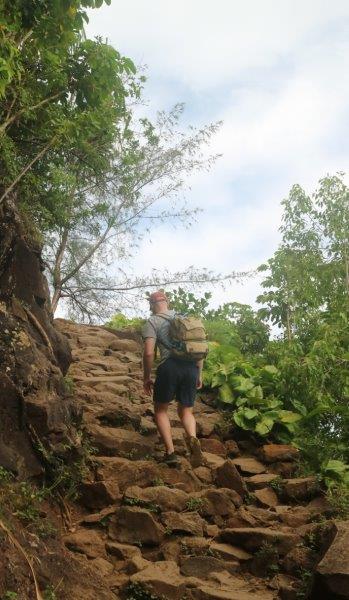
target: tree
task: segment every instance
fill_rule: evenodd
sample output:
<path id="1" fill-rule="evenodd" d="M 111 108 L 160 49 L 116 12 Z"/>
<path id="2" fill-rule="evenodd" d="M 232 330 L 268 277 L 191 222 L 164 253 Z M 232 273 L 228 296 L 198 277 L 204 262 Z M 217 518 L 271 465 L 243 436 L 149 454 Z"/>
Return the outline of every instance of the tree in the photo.
<path id="1" fill-rule="evenodd" d="M 109 168 L 115 136 L 126 127 L 129 113 L 125 98 L 139 96 L 139 83 L 135 77 L 135 68 L 132 62 L 100 39 L 94 41 L 83 38 L 83 25 L 87 18 L 85 9 L 101 6 L 102 0 L 73 0 L 68 4 L 63 0 L 3 1 L 0 8 L 1 35 L 0 66 L 0 170 L 1 177 L 0 204 L 11 194 L 15 195 L 23 213 L 37 224 L 41 232 L 54 229 L 67 218 L 71 204 L 71 190 L 82 181 L 87 185 L 99 182 Z"/>
<path id="2" fill-rule="evenodd" d="M 151 225 L 160 221 L 178 220 L 189 226 L 197 210 L 189 210 L 179 196 L 185 186 L 186 177 L 197 170 L 210 168 L 216 157 L 203 155 L 202 150 L 217 129 L 217 123 L 198 130 L 191 128 L 186 133 L 179 129 L 179 121 L 184 105 L 177 105 L 168 113 L 160 112 L 154 125 L 144 118 L 135 123 L 130 116 L 126 130 L 119 133 L 115 140 L 113 156 L 109 169 L 102 181 L 97 181 L 88 186 L 83 185 L 77 190 L 75 182 L 70 204 L 70 210 L 57 229 L 50 234 L 46 246 L 46 260 L 51 274 L 53 291 L 53 309 L 55 310 L 60 299 L 65 297 L 71 312 L 80 319 L 104 319 L 117 309 L 123 308 L 120 293 L 128 288 L 135 289 L 149 285 L 160 285 L 168 280 L 187 281 L 208 281 L 213 276 L 204 270 L 198 272 L 190 269 L 176 275 L 163 274 L 159 277 L 154 274 L 149 278 L 129 278 L 120 270 L 123 260 L 131 255 L 143 235 L 149 233 Z M 110 276 L 110 266 L 116 262 L 119 268 Z"/>
<path id="3" fill-rule="evenodd" d="M 288 198 L 283 202 L 284 208 L 283 223 L 281 228 L 282 236 L 282 243 L 274 255 L 266 264 L 259 267 L 259 271 L 268 273 L 262 284 L 266 291 L 257 298 L 259 302 L 267 305 L 266 314 L 274 323 L 283 328 L 288 340 L 304 332 L 308 332 L 311 325 L 316 326 L 319 319 L 325 319 L 329 311 L 348 310 L 349 294 L 348 274 L 349 270 L 349 191 L 341 174 L 320 180 L 319 189 L 310 197 L 299 185 L 293 187 Z"/>

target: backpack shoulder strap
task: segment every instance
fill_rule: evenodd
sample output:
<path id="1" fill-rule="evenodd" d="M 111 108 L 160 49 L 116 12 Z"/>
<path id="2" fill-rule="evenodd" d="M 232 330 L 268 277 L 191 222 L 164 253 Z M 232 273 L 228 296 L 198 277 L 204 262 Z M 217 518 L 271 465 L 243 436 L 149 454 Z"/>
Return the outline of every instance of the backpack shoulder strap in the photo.
<path id="1" fill-rule="evenodd" d="M 176 314 L 172 316 L 162 313 L 158 313 L 155 315 L 154 316 L 162 318 L 167 321 L 170 322 L 177 316 Z"/>

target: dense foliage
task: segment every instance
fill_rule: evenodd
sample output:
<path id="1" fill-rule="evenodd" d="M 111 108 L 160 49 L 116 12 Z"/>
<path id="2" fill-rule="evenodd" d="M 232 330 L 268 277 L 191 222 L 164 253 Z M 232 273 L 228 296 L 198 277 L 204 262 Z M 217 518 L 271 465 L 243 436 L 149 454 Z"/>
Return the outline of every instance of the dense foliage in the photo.
<path id="1" fill-rule="evenodd" d="M 187 269 L 177 274 L 153 273 L 137 277 L 126 273 L 123 265 L 136 249 L 141 237 L 150 231 L 152 225 L 162 220 L 178 220 L 190 224 L 197 211 L 186 207 L 182 192 L 189 174 L 196 170 L 211 167 L 216 157 L 202 152 L 220 124 L 213 124 L 199 128 L 184 128 L 179 124 L 184 105 L 178 104 L 168 112 L 159 112 L 154 122 L 136 116 L 135 106 L 140 104 L 144 75 L 138 75 L 134 64 L 102 39 L 87 39 L 83 27 L 88 20 L 86 10 L 101 7 L 103 0 L 13 0 L 3 0 L 0 6 L 0 202 L 15 202 L 28 228 L 44 245 L 44 256 L 51 288 L 53 311 L 63 298 L 69 316 L 82 320 L 103 320 L 129 302 L 128 291 L 167 281 L 209 281 L 213 275 L 203 270 Z"/>
<path id="2" fill-rule="evenodd" d="M 209 308 L 210 293 L 198 298 L 180 288 L 171 294 L 172 306 L 180 312 L 195 313 L 204 318 L 211 343 L 211 350 L 205 365 L 204 383 L 217 391 L 217 400 L 239 429 L 248 431 L 262 438 L 293 442 L 301 448 L 304 462 L 327 481 L 349 483 L 349 284 L 349 192 L 341 175 L 321 179 L 317 192 L 311 198 L 298 186 L 293 187 L 288 198 L 283 203 L 282 242 L 273 257 L 258 269 L 266 275 L 262 284 L 264 291 L 257 300 L 263 307 L 256 311 L 249 307 L 235 303 L 226 304 L 214 310 Z M 281 334 L 275 338 L 270 337 L 268 322 L 281 328 Z"/>

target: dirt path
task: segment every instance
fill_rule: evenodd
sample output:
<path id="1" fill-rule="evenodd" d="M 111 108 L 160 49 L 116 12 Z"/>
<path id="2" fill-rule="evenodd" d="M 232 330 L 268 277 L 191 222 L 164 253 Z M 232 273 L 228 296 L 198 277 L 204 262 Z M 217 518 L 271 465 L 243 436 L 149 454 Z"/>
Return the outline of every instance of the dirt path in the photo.
<path id="1" fill-rule="evenodd" d="M 69 337 L 74 360 L 67 375 L 73 381 L 75 401 L 83 411 L 83 425 L 94 451 L 94 472 L 81 488 L 80 508 L 72 507 L 73 529 L 64 536 L 65 546 L 81 563 L 95 569 L 110 597 L 137 600 L 158 597 L 168 600 L 270 600 L 278 598 L 290 600 L 303 597 L 309 571 L 313 570 L 327 549 L 335 525 L 326 522 L 328 507 L 322 498 L 315 478 L 294 478 L 297 453 L 292 447 L 271 445 L 258 448 L 247 440 L 236 443 L 228 427 L 222 427 L 221 415 L 199 398 L 195 409 L 206 465 L 193 469 L 188 459 L 185 441 L 174 405 L 171 410 L 175 447 L 181 461 L 180 468 L 171 468 L 157 463 L 162 450 L 153 420 L 152 402 L 141 392 L 141 349 L 136 336 L 122 337 L 98 327 L 76 325 L 65 320 L 56 320 L 57 327 Z"/>

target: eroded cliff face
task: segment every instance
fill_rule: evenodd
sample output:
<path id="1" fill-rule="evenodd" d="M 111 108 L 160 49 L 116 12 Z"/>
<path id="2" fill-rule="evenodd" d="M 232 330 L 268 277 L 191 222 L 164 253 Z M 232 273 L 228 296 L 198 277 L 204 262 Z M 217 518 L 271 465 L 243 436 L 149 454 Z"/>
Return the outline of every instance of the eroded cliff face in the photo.
<path id="1" fill-rule="evenodd" d="M 66 338 L 53 328 L 48 286 L 43 273 L 43 266 L 39 244 L 32 241 L 26 233 L 14 202 L 10 201 L 0 207 L 0 465 L 22 478 L 38 476 L 43 472 L 36 448 L 39 440 L 50 451 L 61 453 L 64 449 L 74 446 L 74 422 L 76 416 L 72 402 L 67 396 L 64 375 L 71 361 L 70 351 Z"/>

